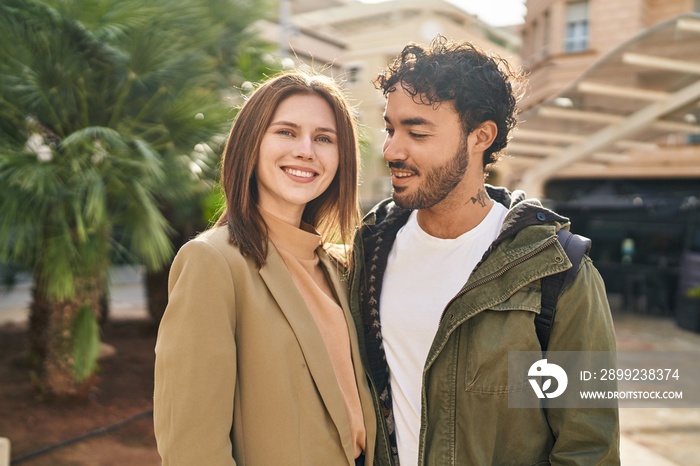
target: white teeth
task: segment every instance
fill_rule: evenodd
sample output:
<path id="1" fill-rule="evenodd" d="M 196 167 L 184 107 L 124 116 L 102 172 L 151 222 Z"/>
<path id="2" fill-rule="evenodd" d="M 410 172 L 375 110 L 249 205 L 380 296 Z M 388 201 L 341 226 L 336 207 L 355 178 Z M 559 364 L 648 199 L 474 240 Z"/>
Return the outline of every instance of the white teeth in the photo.
<path id="1" fill-rule="evenodd" d="M 314 176 L 314 172 L 310 172 L 302 171 L 297 169 L 285 168 L 284 171 L 292 175 L 300 177 L 309 178 L 313 177 Z"/>
<path id="2" fill-rule="evenodd" d="M 407 176 L 412 176 L 412 173 L 402 172 L 397 172 L 393 175 L 396 176 L 398 178 L 409 177 Z"/>

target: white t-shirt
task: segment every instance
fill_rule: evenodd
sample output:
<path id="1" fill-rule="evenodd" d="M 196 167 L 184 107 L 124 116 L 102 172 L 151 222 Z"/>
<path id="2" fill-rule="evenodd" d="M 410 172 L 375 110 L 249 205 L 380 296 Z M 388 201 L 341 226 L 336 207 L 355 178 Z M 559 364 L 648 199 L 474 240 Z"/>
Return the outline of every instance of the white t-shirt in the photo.
<path id="1" fill-rule="evenodd" d="M 442 239 L 431 236 L 422 230 L 417 221 L 416 211 L 412 212 L 407 223 L 398 231 L 396 239 L 389 256 L 383 282 L 380 300 L 380 315 L 384 348 L 390 371 L 390 379 L 398 449 L 400 463 L 405 466 L 417 465 L 418 456 L 418 442 L 421 419 L 421 393 L 422 375 L 428 352 L 435 336 L 440 318 L 446 305 L 460 290 L 487 249 L 499 234 L 508 209 L 495 201 L 489 212 L 479 225 L 455 239 Z"/>

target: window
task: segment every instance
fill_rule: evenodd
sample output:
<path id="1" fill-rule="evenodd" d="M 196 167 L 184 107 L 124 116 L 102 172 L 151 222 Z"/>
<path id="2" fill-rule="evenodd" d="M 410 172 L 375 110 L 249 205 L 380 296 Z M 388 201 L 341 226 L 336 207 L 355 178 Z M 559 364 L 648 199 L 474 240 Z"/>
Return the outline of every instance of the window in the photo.
<path id="1" fill-rule="evenodd" d="M 530 50 L 529 49 L 530 55 L 530 59 L 534 62 L 538 61 L 539 41 L 539 23 L 536 18 L 532 23 L 532 28 Z"/>
<path id="2" fill-rule="evenodd" d="M 579 1 L 567 4 L 566 23 L 565 51 L 570 52 L 582 51 L 588 49 L 588 1 Z"/>
<path id="3" fill-rule="evenodd" d="M 361 67 L 357 65 L 353 65 L 346 68 L 346 79 L 348 83 L 353 83 L 353 84 L 358 82 L 358 78 L 361 72 Z"/>

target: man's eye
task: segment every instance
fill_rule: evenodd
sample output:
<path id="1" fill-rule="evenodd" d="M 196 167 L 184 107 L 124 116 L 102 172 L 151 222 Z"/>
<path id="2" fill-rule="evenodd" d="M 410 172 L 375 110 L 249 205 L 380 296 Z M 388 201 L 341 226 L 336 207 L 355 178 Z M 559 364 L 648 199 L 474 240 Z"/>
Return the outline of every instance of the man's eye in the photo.
<path id="1" fill-rule="evenodd" d="M 419 139 L 426 138 L 427 136 L 426 134 L 412 133 L 410 133 L 410 136 L 415 139 Z"/>

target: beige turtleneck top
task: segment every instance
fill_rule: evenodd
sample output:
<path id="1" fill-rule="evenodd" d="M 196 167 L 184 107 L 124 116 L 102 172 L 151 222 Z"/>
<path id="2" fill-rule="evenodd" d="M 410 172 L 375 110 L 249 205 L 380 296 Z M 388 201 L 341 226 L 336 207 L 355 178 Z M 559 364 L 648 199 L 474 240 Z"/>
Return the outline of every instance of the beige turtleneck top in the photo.
<path id="1" fill-rule="evenodd" d="M 289 271 L 293 281 L 301 293 L 322 336 L 330 358 L 345 404 L 345 409 L 349 421 L 356 457 L 365 449 L 366 430 L 352 361 L 348 327 L 343 310 L 338 303 L 319 262 L 319 258 L 315 251 L 321 244 L 321 237 L 311 226 L 302 222 L 302 229 L 289 224 L 261 208 L 261 214 L 268 227 L 270 239 L 278 251 Z"/>

